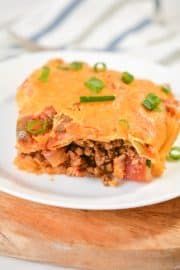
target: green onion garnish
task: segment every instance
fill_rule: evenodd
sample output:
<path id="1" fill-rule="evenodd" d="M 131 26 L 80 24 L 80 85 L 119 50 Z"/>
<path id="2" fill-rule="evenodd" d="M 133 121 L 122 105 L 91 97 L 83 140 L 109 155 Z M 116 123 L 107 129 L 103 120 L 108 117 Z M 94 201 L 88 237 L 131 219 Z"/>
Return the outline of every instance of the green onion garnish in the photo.
<path id="1" fill-rule="evenodd" d="M 164 93 L 169 94 L 171 91 L 170 87 L 166 85 L 165 85 L 161 87 L 161 89 Z"/>
<path id="2" fill-rule="evenodd" d="M 40 80 L 44 82 L 47 82 L 50 72 L 50 68 L 48 66 L 44 66 L 41 71 L 41 73 L 39 77 L 39 81 Z"/>
<path id="3" fill-rule="evenodd" d="M 123 72 L 122 75 L 121 79 L 125 84 L 129 84 L 134 80 L 134 76 L 128 72 Z"/>
<path id="4" fill-rule="evenodd" d="M 151 166 L 151 160 L 147 159 L 146 162 L 146 166 L 150 168 Z"/>
<path id="5" fill-rule="evenodd" d="M 79 62 L 75 61 L 69 64 L 69 68 L 73 70 L 78 70 L 82 69 L 83 65 L 83 62 Z"/>
<path id="6" fill-rule="evenodd" d="M 72 62 L 68 65 L 58 65 L 57 68 L 63 70 L 78 70 L 82 69 L 84 63 L 83 62 L 79 62 L 75 61 L 73 62 Z"/>
<path id="7" fill-rule="evenodd" d="M 34 135 L 41 135 L 45 133 L 46 133 L 50 126 L 50 122 L 46 119 L 47 120 L 39 119 L 34 119 L 27 121 L 26 126 L 26 131 L 31 134 Z"/>
<path id="8" fill-rule="evenodd" d="M 97 62 L 94 66 L 94 68 L 93 66 L 94 71 L 98 72 L 103 71 L 105 71 L 107 68 L 106 64 L 102 62 Z"/>
<path id="9" fill-rule="evenodd" d="M 170 161 L 175 161 L 180 160 L 180 147 L 176 146 L 175 146 L 173 147 L 172 147 L 168 155 L 167 159 Z"/>
<path id="10" fill-rule="evenodd" d="M 98 102 L 111 101 L 115 99 L 115 96 L 80 96 L 80 101 L 81 103 L 86 102 Z"/>
<path id="11" fill-rule="evenodd" d="M 142 104 L 143 104 L 145 108 L 151 111 L 154 110 L 156 110 L 161 102 L 161 99 L 159 97 L 152 93 L 149 93 L 144 100 Z"/>
<path id="12" fill-rule="evenodd" d="M 101 80 L 97 78 L 93 77 L 91 78 L 87 81 L 85 82 L 85 86 L 91 90 L 92 92 L 97 94 L 101 92 L 101 91 L 105 86 L 104 82 Z"/>
<path id="13" fill-rule="evenodd" d="M 60 65 L 56 67 L 59 69 L 64 70 L 69 70 L 70 69 L 69 66 L 64 65 Z"/>

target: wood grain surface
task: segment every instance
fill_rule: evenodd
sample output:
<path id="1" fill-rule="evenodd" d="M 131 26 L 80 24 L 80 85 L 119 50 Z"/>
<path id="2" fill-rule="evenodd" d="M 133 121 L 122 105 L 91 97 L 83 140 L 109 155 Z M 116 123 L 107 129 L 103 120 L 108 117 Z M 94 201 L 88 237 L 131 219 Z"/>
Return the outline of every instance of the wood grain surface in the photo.
<path id="1" fill-rule="evenodd" d="M 110 211 L 94 211 L 74 210 L 41 205 L 0 193 L 0 254 L 30 260 L 51 263 L 79 269 L 92 270 L 158 270 L 180 270 L 180 199 L 172 200 L 168 202 L 152 206 L 128 210 Z"/>

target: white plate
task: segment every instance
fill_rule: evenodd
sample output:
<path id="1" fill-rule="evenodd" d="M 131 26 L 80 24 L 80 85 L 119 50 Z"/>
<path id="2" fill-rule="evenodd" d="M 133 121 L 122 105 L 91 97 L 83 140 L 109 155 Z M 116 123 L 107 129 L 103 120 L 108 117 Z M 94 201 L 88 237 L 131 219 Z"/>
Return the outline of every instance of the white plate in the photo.
<path id="1" fill-rule="evenodd" d="M 58 266 L 56 266 L 48 264 L 44 264 L 32 262 L 26 261 L 21 260 L 12 258 L 2 257 L 0 255 L 0 269 L 11 270 L 25 270 L 23 269 L 30 270 L 74 270 L 71 268 L 66 268 Z"/>
<path id="2" fill-rule="evenodd" d="M 52 57 L 62 57 L 68 60 L 85 60 L 92 64 L 98 61 L 102 61 L 107 63 L 108 67 L 123 70 L 128 70 L 137 76 L 151 79 L 160 83 L 170 82 L 175 90 L 180 89 L 180 78 L 176 76 L 169 70 L 164 69 L 159 66 L 126 56 L 120 54 L 100 53 L 60 52 L 58 53 L 43 53 L 23 56 L 19 58 L 7 61 L 0 65 L 0 72 L 1 76 L 0 85 L 0 150 L 0 190 L 19 197 L 38 202 L 50 205 L 83 209 L 119 209 L 137 207 L 161 202 L 176 197 L 180 195 L 180 186 L 179 163 L 167 164 L 167 169 L 162 177 L 156 181 L 148 184 L 141 184 L 133 182 L 127 182 L 118 187 L 104 187 L 101 182 L 90 178 L 79 178 L 64 176 L 52 176 L 44 175 L 38 176 L 20 171 L 12 164 L 16 153 L 15 146 L 15 131 L 17 112 L 16 114 L 15 95 L 17 86 L 21 84 L 28 74 L 35 68 L 39 66 Z"/>

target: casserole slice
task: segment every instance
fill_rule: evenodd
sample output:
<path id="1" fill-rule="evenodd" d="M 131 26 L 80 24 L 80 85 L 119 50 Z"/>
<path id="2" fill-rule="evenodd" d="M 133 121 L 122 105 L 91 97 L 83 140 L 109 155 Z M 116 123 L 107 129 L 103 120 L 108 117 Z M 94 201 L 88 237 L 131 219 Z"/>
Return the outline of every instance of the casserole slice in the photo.
<path id="1" fill-rule="evenodd" d="M 164 170 L 166 157 L 179 132 L 179 114 L 178 110 L 179 102 L 175 99 L 169 86 L 158 85 L 150 81 L 137 79 L 130 73 L 108 70 L 104 63 L 98 63 L 92 66 L 82 62 L 67 63 L 60 59 L 54 59 L 32 73 L 20 87 L 17 93 L 17 100 L 19 111 L 19 115 L 17 123 L 17 155 L 15 164 L 21 169 L 35 173 L 64 174 L 75 176 L 89 176 L 101 178 L 105 185 L 116 185 L 122 180 L 149 181 L 162 174 Z"/>

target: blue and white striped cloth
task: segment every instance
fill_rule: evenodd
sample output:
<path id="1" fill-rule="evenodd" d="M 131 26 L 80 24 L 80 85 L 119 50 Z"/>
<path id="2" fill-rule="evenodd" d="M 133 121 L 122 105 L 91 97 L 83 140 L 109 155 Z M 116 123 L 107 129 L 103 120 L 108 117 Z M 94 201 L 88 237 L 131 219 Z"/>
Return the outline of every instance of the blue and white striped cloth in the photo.
<path id="1" fill-rule="evenodd" d="M 48 1 L 44 0 L 44 2 L 36 8 L 35 7 L 28 13 L 16 20 L 7 30 L 16 38 L 16 42 L 10 45 L 8 51 L 13 55 L 29 50 L 52 49 L 69 49 L 92 50 L 115 51 L 127 51 L 131 54 L 166 64 L 180 64 L 180 33 L 175 30 L 170 29 L 156 22 L 155 17 L 155 3 L 159 1 L 143 0 L 54 0 Z"/>

